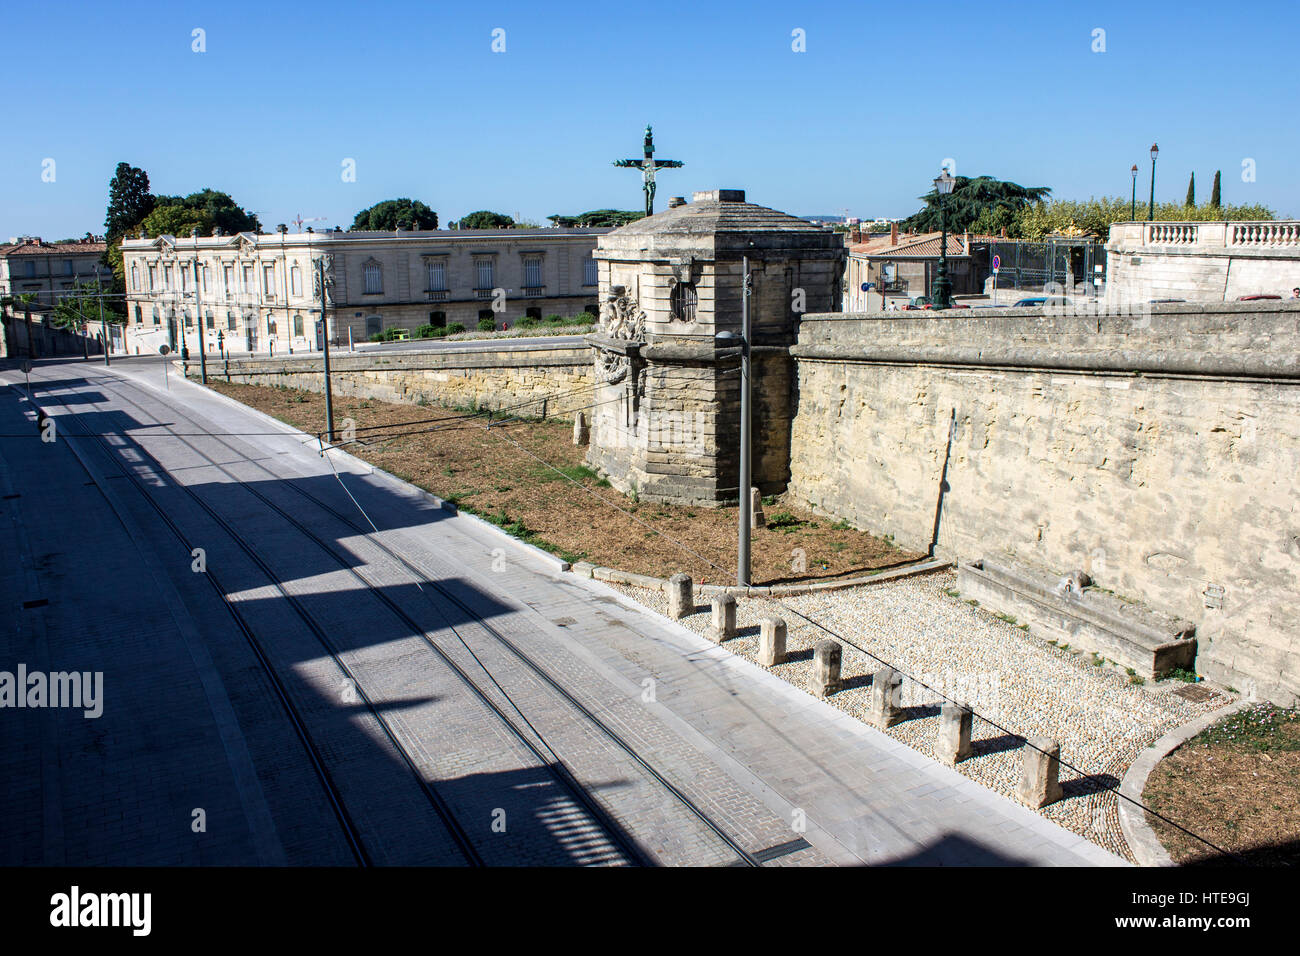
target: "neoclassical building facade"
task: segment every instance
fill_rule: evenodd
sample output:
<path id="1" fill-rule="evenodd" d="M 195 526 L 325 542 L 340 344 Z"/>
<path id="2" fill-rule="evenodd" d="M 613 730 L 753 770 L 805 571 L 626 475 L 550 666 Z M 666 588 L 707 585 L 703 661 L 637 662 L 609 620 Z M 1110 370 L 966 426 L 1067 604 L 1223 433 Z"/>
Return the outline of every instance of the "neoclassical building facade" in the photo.
<path id="1" fill-rule="evenodd" d="M 379 232 L 318 232 L 139 238 L 125 240 L 122 246 L 128 305 L 127 342 L 130 352 L 156 352 L 161 345 L 198 351 L 200 328 L 209 352 L 288 352 L 320 349 L 321 296 L 316 279 L 318 259 L 324 263 L 326 294 L 324 308 L 331 343 L 345 345 L 388 329 L 461 324 L 473 330 L 481 319 L 492 319 L 498 328 L 525 316 L 570 315 L 597 311 L 598 274 L 593 254 L 598 236 L 611 230 L 602 227 L 522 230 L 446 230 Z"/>

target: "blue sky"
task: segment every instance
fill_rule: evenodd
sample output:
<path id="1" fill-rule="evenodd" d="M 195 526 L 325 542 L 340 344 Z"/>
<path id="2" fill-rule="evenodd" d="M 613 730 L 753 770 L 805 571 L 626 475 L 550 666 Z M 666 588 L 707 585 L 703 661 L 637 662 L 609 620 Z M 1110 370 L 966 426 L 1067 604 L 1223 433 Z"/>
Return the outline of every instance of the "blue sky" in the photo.
<path id="1" fill-rule="evenodd" d="M 407 195 L 429 202 L 444 222 L 483 207 L 542 221 L 547 214 L 641 205 L 639 175 L 610 161 L 639 155 L 644 125 L 654 124 L 659 157 L 686 160 L 686 168 L 661 174 L 657 206 L 699 188 L 743 187 L 751 200 L 799 214 L 908 215 L 946 157 L 965 175 L 985 174 L 1051 188 L 1059 199 L 1130 193 L 1129 166 L 1139 164 L 1139 198 L 1147 191 L 1150 143 L 1158 140 L 1157 200 L 1182 200 L 1192 170 L 1204 200 L 1216 168 L 1223 171 L 1225 202 L 1261 202 L 1283 216 L 1299 216 L 1295 3 L 798 2 L 490 2 L 128 3 L 17 5 L 6 12 L 9 119 L 0 162 L 0 238 L 23 233 L 55 238 L 102 230 L 108 179 L 121 159 L 147 169 L 155 193 L 187 193 L 208 186 L 226 191 L 270 227 L 300 215 L 347 227 L 356 211 L 382 199 Z M 492 29 L 505 29 L 506 53 L 491 52 Z M 194 28 L 206 30 L 206 53 L 191 51 Z M 343 160 L 356 161 L 356 182 L 342 182 Z M 791 51 L 794 29 L 805 31 L 806 53 Z M 1241 181 L 1245 159 L 1255 160 L 1256 182 Z M 54 182 L 41 181 L 44 160 L 54 159 Z M 1092 52 L 1097 28 L 1105 30 L 1105 52 Z"/>

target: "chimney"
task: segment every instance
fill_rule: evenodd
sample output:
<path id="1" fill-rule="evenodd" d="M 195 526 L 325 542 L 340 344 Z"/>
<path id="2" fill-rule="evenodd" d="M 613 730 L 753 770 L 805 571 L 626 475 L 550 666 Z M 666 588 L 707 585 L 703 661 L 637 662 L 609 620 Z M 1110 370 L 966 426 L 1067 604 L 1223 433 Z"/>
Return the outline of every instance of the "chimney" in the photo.
<path id="1" fill-rule="evenodd" d="M 892 222 L 890 230 L 890 246 L 893 247 L 898 245 L 898 222 Z"/>
<path id="2" fill-rule="evenodd" d="M 963 255 L 970 255 L 970 234 L 967 230 L 963 235 Z"/>
<path id="3" fill-rule="evenodd" d="M 684 197 L 678 196 L 673 196 L 668 201 L 668 208 L 676 208 L 686 204 Z"/>
<path id="4" fill-rule="evenodd" d="M 999 237 L 1003 239 L 1007 238 L 1006 228 L 1002 227 L 1000 230 Z"/>
<path id="5" fill-rule="evenodd" d="M 851 224 L 849 231 L 849 236 L 850 242 L 856 244 L 862 241 L 861 227 L 860 222 Z"/>

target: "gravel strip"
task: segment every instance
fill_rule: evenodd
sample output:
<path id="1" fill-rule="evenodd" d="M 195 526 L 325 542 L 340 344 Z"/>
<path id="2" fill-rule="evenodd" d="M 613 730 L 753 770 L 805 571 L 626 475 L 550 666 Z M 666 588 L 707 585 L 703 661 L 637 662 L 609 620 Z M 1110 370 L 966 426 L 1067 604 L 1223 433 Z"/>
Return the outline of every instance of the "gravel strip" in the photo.
<path id="1" fill-rule="evenodd" d="M 976 714 L 972 734 L 975 756 L 957 765 L 960 773 L 1012 799 L 1021 766 L 1020 738 L 1041 734 L 1061 743 L 1063 800 L 1039 811 L 1044 817 L 1133 862 L 1119 825 L 1116 790 L 1125 770 L 1145 748 L 1174 727 L 1232 702 L 1226 693 L 1196 704 L 1171 692 L 1184 685 L 1174 680 L 1136 685 L 1122 669 L 1094 664 L 1091 656 L 1064 650 L 955 596 L 956 573 L 951 571 L 897 581 L 775 600 L 758 598 L 737 600 L 737 637 L 725 643 L 726 649 L 755 663 L 760 619 L 777 616 L 787 621 L 789 661 L 768 670 L 807 692 L 812 670 L 812 647 L 818 640 L 842 635 L 880 660 L 843 643 L 842 675 L 846 687 L 827 701 L 865 723 L 870 693 L 869 675 L 886 662 L 904 674 L 902 704 L 909 709 L 907 719 L 884 732 L 931 758 L 943 695 L 971 703 Z M 668 601 L 663 592 L 622 585 L 609 585 L 646 608 L 665 615 Z M 679 623 L 705 636 L 711 620 L 707 603 Z M 819 622 L 831 635 L 792 613 L 791 608 Z"/>

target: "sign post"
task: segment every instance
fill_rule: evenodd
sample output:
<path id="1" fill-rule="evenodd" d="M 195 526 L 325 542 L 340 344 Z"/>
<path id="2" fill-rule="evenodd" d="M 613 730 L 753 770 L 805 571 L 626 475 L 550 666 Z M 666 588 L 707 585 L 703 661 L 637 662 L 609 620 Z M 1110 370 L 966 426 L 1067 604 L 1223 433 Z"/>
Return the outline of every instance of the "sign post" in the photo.
<path id="1" fill-rule="evenodd" d="M 996 295 L 997 287 L 997 277 L 1000 266 L 1000 256 L 996 254 L 992 257 L 993 284 L 992 289 L 993 305 L 997 305 Z"/>

